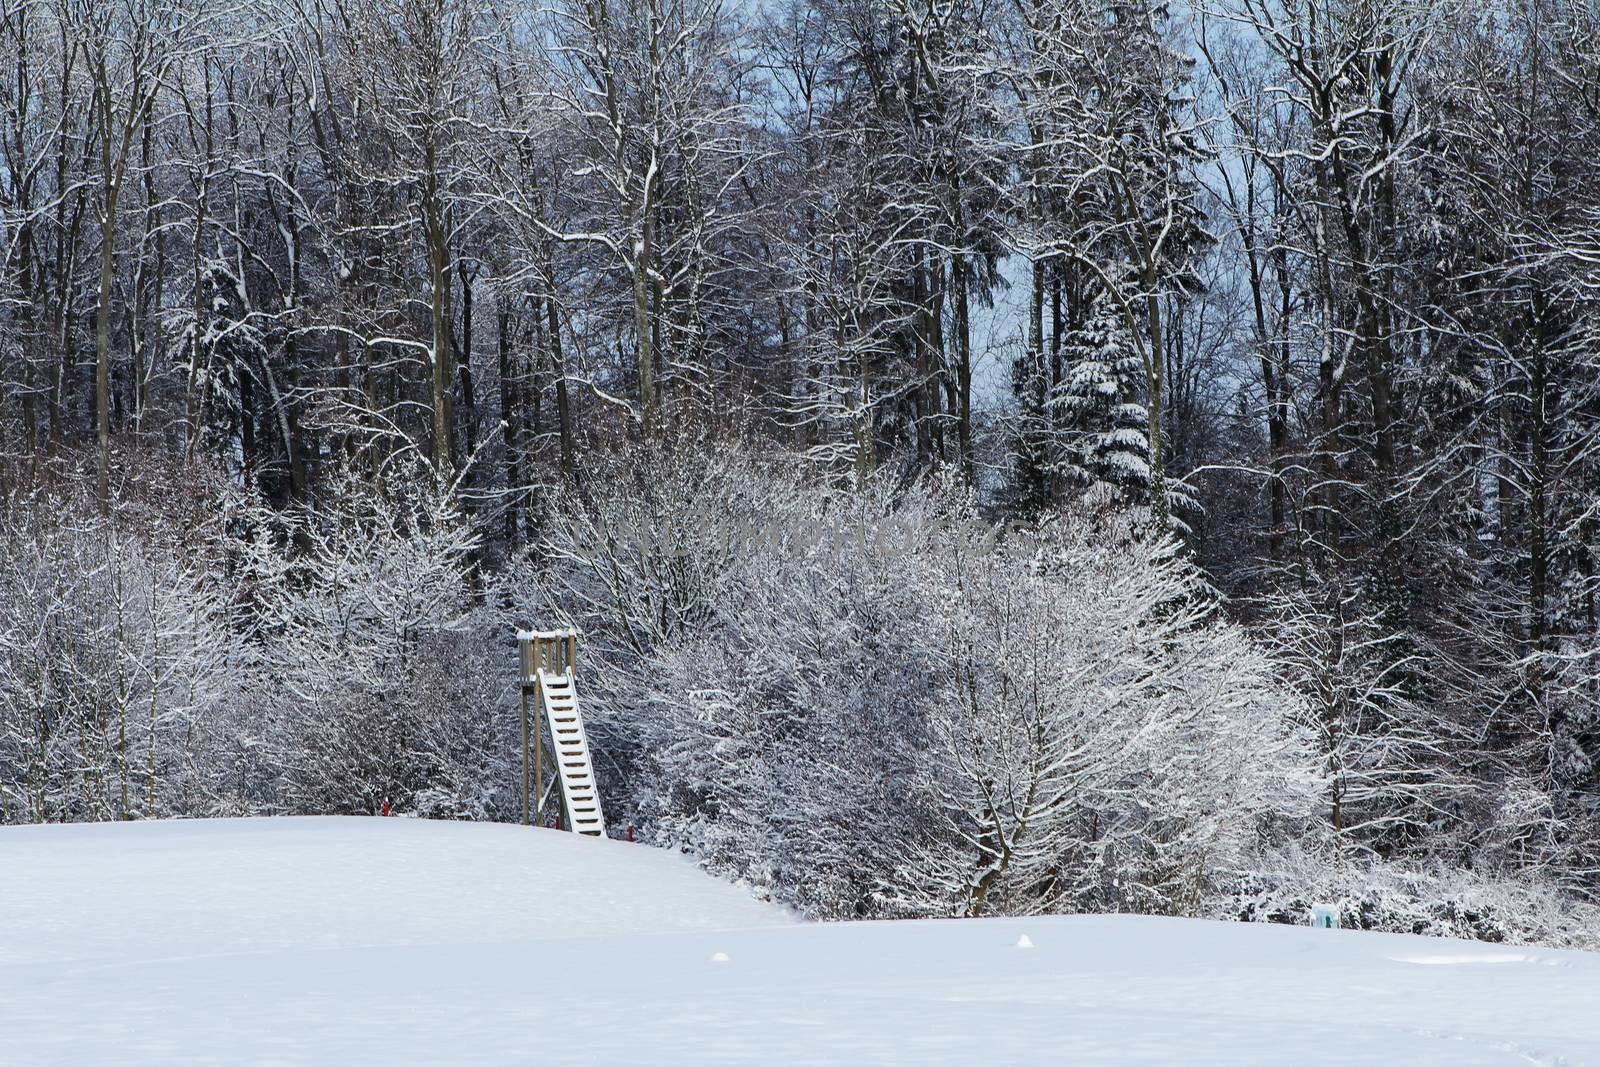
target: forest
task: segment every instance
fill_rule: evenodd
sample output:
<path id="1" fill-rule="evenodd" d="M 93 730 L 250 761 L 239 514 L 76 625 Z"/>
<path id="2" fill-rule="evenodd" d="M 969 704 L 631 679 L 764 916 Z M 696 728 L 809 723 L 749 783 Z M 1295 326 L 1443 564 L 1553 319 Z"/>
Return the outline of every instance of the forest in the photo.
<path id="1" fill-rule="evenodd" d="M 650 840 L 821 918 L 1127 911 L 1301 921 L 1310 900 L 1339 899 L 1360 926 L 1558 944 L 1600 944 L 1600 6 L 1584 0 L 0 0 L 0 823 L 396 810 L 438 818 L 518 820 L 515 627 L 574 625 L 608 810 Z"/>

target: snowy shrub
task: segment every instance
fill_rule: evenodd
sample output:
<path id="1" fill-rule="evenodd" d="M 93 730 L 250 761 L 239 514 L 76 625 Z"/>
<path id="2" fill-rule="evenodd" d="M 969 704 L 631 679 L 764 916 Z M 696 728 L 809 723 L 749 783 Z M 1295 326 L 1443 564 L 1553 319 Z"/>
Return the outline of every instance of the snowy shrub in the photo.
<path id="1" fill-rule="evenodd" d="M 1322 603 L 1291 590 L 1263 604 L 1268 620 L 1259 629 L 1258 638 L 1273 651 L 1286 681 L 1307 697 L 1310 724 L 1324 769 L 1327 792 L 1325 806 L 1334 829 L 1387 851 L 1425 834 L 1438 840 L 1454 821 L 1456 811 L 1471 798 L 1452 757 L 1461 746 L 1458 729 L 1427 712 L 1408 692 L 1407 675 L 1419 669 L 1420 658 L 1409 651 L 1403 635 L 1385 629 L 1351 597 L 1339 597 L 1330 590 Z"/>
<path id="2" fill-rule="evenodd" d="M 325 814 L 369 814 L 383 810 L 386 800 L 398 811 L 437 818 L 484 819 L 506 814 L 495 798 L 503 739 L 495 712 L 499 690 L 505 686 L 503 644 L 495 657 L 479 637 L 435 634 L 422 638 L 404 661 L 395 663 L 381 682 L 342 681 L 333 677 L 315 685 L 297 684 L 297 697 L 282 704 L 267 735 L 277 780 L 276 810 Z"/>
<path id="3" fill-rule="evenodd" d="M 1239 630 L 1215 619 L 1194 573 L 1158 541 L 1103 537 L 1104 532 L 1066 518 L 969 564 L 959 575 L 960 616 L 951 631 L 952 650 L 932 715 L 938 742 L 931 776 L 954 831 L 934 866 L 954 888 L 964 876 L 967 912 L 1057 910 L 1189 912 L 1198 908 L 1216 876 L 1245 862 L 1263 830 L 1281 821 L 1299 822 L 1310 814 L 1314 786 L 1299 700 L 1276 681 L 1272 664 Z"/>
<path id="4" fill-rule="evenodd" d="M 333 680 L 374 687 L 406 659 L 426 634 L 464 630 L 468 601 L 468 565 L 477 540 L 450 495 L 431 488 L 424 474 L 418 473 L 380 488 L 348 477 L 328 506 L 289 515 L 286 531 L 272 531 L 263 525 L 252 531 L 247 562 L 253 614 L 262 630 L 276 676 L 290 687 Z"/>
<path id="5" fill-rule="evenodd" d="M 1569 743 L 1593 712 L 1593 683 L 1583 641 L 1570 641 L 1555 670 L 1528 654 L 1523 638 L 1487 627 L 1474 634 L 1476 670 L 1466 685 L 1439 681 L 1437 665 L 1454 655 L 1406 628 L 1387 623 L 1365 590 L 1339 594 L 1326 582 L 1317 598 L 1292 589 L 1258 602 L 1265 618 L 1256 635 L 1272 651 L 1286 682 L 1306 695 L 1327 791 L 1324 803 L 1342 847 L 1446 867 L 1503 873 L 1515 885 L 1530 877 L 1592 901 L 1600 860 L 1591 790 L 1584 790 L 1583 746 Z M 1504 754 L 1490 759 L 1483 746 L 1490 735 Z M 1529 676 L 1544 674 L 1537 694 Z"/>
<path id="6" fill-rule="evenodd" d="M 503 664 L 486 662 L 496 623 L 473 616 L 469 565 L 477 541 L 449 494 L 436 491 L 425 476 L 394 479 L 380 487 L 351 478 L 327 508 L 295 515 L 287 530 L 251 530 L 245 563 L 250 609 L 259 638 L 258 651 L 271 685 L 285 696 L 265 731 L 277 774 L 277 810 L 342 813 L 382 811 L 385 800 L 406 810 L 451 817 L 481 818 L 489 814 L 497 692 L 504 685 Z"/>
<path id="7" fill-rule="evenodd" d="M 1580 902 L 1543 881 L 1453 867 L 1381 860 L 1359 852 L 1343 853 L 1326 842 L 1288 846 L 1270 853 L 1257 869 L 1231 878 L 1211 905 L 1214 918 L 1308 925 L 1314 904 L 1333 904 L 1342 927 L 1517 944 L 1535 944 L 1593 950 L 1600 948 L 1600 908 Z"/>
<path id="8" fill-rule="evenodd" d="M 1002 531 L 975 514 L 965 496 L 947 487 L 845 489 L 729 451 L 675 457 L 644 450 L 624 455 L 555 513 L 543 594 L 585 631 L 585 685 L 599 747 L 614 756 L 611 805 L 652 834 L 815 914 L 834 916 L 1124 908 L 1168 912 L 1194 911 L 1219 873 L 1233 868 L 1277 822 L 1306 817 L 1315 785 L 1297 698 L 1277 684 L 1269 662 L 1238 629 L 1214 619 L 1192 570 L 1161 543 L 1119 536 L 1068 517 L 1034 532 Z"/>
<path id="9" fill-rule="evenodd" d="M 97 819 L 210 812 L 220 766 L 215 754 L 230 743 L 229 710 L 250 685 L 224 593 L 192 558 L 148 529 L 135 533 L 72 498 L 47 498 L 0 514 L 0 822 Z"/>
<path id="10" fill-rule="evenodd" d="M 399 810 L 455 819 L 504 816 L 513 751 L 505 711 L 508 619 L 473 597 L 470 568 L 475 539 L 450 498 L 421 480 L 392 479 L 381 488 L 352 481 L 325 507 L 273 514 L 248 493 L 201 479 L 162 503 L 152 495 L 121 500 L 108 518 L 81 495 L 19 502 L 0 511 L 0 822 L 277 813 L 374 812 L 388 800 Z"/>

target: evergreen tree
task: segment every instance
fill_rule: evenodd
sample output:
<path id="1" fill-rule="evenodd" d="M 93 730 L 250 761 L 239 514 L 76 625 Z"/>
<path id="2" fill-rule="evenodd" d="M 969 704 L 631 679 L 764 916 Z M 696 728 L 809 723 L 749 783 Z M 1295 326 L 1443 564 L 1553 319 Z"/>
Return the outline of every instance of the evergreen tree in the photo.
<path id="1" fill-rule="evenodd" d="M 1149 514 L 1152 497 L 1151 449 L 1144 365 L 1120 308 L 1104 295 L 1095 301 L 1083 328 L 1072 331 L 1063 347 L 1063 373 L 1048 402 L 1064 437 L 1055 466 L 1064 481 L 1096 505 L 1136 509 L 1142 514 Z M 1179 531 L 1188 531 L 1180 515 L 1194 510 L 1197 504 L 1184 484 L 1168 477 L 1162 482 L 1169 523 Z"/>
<path id="2" fill-rule="evenodd" d="M 1129 337 L 1127 324 L 1108 298 L 1097 300 L 1085 325 L 1069 335 L 1063 351 L 1065 371 L 1050 400 L 1066 429 L 1066 443 L 1058 463 L 1067 482 L 1088 494 L 1099 488 L 1117 502 L 1126 505 L 1149 505 L 1151 480 L 1148 419 L 1142 393 L 1144 377 L 1142 362 Z"/>
<path id="3" fill-rule="evenodd" d="M 253 321 L 247 291 L 239 275 L 220 257 L 211 262 L 207 273 L 210 319 L 199 326 L 201 342 L 199 350 L 205 362 L 193 372 L 202 393 L 202 440 L 218 457 L 232 478 L 242 484 L 252 467 L 257 444 L 259 371 L 267 357 L 267 339 Z"/>

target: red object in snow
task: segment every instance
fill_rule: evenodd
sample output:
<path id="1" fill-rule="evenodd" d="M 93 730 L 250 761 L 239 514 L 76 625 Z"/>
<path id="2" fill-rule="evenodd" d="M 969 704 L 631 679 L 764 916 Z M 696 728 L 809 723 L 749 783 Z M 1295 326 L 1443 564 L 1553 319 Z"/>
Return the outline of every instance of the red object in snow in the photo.
<path id="1" fill-rule="evenodd" d="M 384 802 L 383 811 L 382 815 L 386 817 L 390 816 L 390 801 L 386 798 Z"/>
<path id="2" fill-rule="evenodd" d="M 634 833 L 634 828 L 632 824 L 629 824 L 627 830 L 627 840 L 630 842 L 634 842 L 635 838 Z"/>

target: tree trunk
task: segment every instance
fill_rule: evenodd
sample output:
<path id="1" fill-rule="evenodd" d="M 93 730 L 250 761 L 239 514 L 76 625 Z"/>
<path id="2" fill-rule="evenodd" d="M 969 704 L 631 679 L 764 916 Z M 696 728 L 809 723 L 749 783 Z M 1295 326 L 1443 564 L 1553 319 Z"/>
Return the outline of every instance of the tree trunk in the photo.
<path id="1" fill-rule="evenodd" d="M 505 297 L 499 297 L 496 320 L 497 336 L 497 359 L 500 390 L 500 416 L 504 434 L 505 470 L 508 498 L 505 520 L 505 533 L 509 545 L 521 545 L 521 515 L 523 502 L 522 437 L 518 397 L 519 374 L 513 371 L 510 310 Z"/>
<path id="2" fill-rule="evenodd" d="M 432 330 L 430 349 L 432 365 L 431 388 L 433 463 L 436 477 L 441 485 L 453 482 L 456 470 L 455 458 L 452 357 L 452 329 L 450 256 L 444 206 L 440 201 L 434 145 L 430 141 L 425 150 L 426 172 L 422 221 L 427 249 L 431 292 L 430 306 Z"/>
<path id="3" fill-rule="evenodd" d="M 457 371 L 463 410 L 464 459 L 469 465 L 477 448 L 477 409 L 471 362 L 473 343 L 473 314 L 474 304 L 472 287 L 473 279 L 464 258 L 458 265 L 457 273 L 461 284 L 461 340 L 457 352 Z"/>
<path id="4" fill-rule="evenodd" d="M 1146 312 L 1149 348 L 1147 409 L 1148 418 L 1150 482 L 1150 500 L 1156 532 L 1161 535 L 1169 534 L 1171 526 L 1170 507 L 1167 493 L 1165 450 L 1164 409 L 1165 404 L 1164 337 L 1160 298 L 1156 289 L 1157 279 L 1148 267 L 1144 279 L 1145 287 L 1144 300 Z"/>
<path id="5" fill-rule="evenodd" d="M 110 506 L 109 472 L 110 464 L 110 307 L 114 265 L 114 230 L 116 218 L 115 191 L 109 186 L 110 168 L 110 150 L 108 145 L 103 148 L 103 157 L 108 185 L 104 192 L 105 200 L 102 212 L 100 270 L 96 319 L 97 354 L 95 388 L 95 417 L 98 442 L 97 497 L 102 514 L 109 514 Z M 109 136 L 109 128 L 103 134 Z"/>
<path id="6" fill-rule="evenodd" d="M 955 321 L 957 353 L 958 439 L 964 478 L 970 486 L 975 480 L 975 470 L 971 418 L 972 385 L 971 334 L 967 269 L 966 258 L 959 254 L 953 261 L 956 306 Z"/>
<path id="7" fill-rule="evenodd" d="M 659 404 L 654 369 L 655 357 L 650 309 L 650 292 L 649 265 L 652 252 L 653 224 L 647 211 L 641 223 L 641 236 L 636 243 L 633 270 L 634 323 L 637 349 L 637 365 L 644 431 L 647 436 L 653 434 L 657 425 Z"/>

